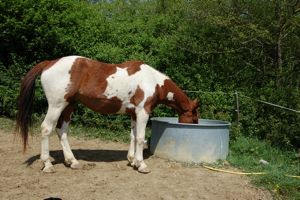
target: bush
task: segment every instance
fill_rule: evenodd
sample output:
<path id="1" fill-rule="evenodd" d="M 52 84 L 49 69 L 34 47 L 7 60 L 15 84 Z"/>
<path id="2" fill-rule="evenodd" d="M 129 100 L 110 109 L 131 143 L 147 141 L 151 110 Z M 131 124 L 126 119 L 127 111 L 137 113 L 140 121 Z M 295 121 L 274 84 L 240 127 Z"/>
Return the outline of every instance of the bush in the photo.
<path id="1" fill-rule="evenodd" d="M 296 5 L 278 1 L 270 2 L 253 1 L 249 2 L 237 1 L 176 1 L 169 2 L 160 0 L 140 1 L 86 1 L 64 0 L 13 0 L 0 2 L 0 71 L 0 114 L 14 118 L 16 111 L 16 101 L 19 91 L 20 80 L 31 67 L 42 60 L 53 59 L 72 54 L 76 54 L 112 63 L 118 63 L 131 59 L 140 59 L 168 75 L 182 88 L 186 90 L 206 91 L 198 94 L 188 93 L 191 98 L 199 98 L 201 103 L 200 109 L 202 118 L 220 119 L 236 123 L 235 105 L 233 91 L 238 91 L 242 94 L 300 110 L 299 76 L 299 51 L 300 47 L 299 26 L 295 26 L 299 21 Z M 241 97 L 240 106 L 240 123 L 233 126 L 233 138 L 241 134 L 256 136 L 282 146 L 299 146 L 299 115 L 287 112 Z M 73 122 L 93 126 L 101 125 L 110 129 L 122 129 L 127 126 L 127 117 L 104 117 L 79 106 L 73 118 Z M 35 105 L 35 116 L 41 115 L 46 111 L 47 103 L 38 81 Z M 176 116 L 175 112 L 160 105 L 154 112 L 153 116 Z M 290 37 L 279 38 L 279 32 Z"/>

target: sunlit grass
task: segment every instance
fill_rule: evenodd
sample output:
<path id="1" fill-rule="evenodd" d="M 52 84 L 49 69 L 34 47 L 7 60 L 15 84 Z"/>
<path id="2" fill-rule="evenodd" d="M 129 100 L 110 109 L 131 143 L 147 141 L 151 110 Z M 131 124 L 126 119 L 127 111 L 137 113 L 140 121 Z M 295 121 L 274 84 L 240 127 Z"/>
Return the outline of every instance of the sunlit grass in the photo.
<path id="1" fill-rule="evenodd" d="M 15 126 L 15 121 L 12 120 L 4 117 L 0 117 L 0 129 L 5 131 L 9 131 L 10 132 L 14 130 Z"/>
<path id="2" fill-rule="evenodd" d="M 230 148 L 230 154 L 228 158 L 230 165 L 238 168 L 243 171 L 252 172 L 265 172 L 265 175 L 257 175 L 251 176 L 251 179 L 254 184 L 267 188 L 276 198 L 289 199 L 300 199 L 300 179 L 298 178 L 289 177 L 289 175 L 300 176 L 300 160 L 299 156 L 297 156 L 295 151 L 287 150 L 281 150 L 277 148 L 273 147 L 268 143 L 264 141 L 253 138 L 245 137 L 241 136 L 231 143 Z M 263 160 L 268 162 L 268 164 L 262 164 L 259 160 Z"/>

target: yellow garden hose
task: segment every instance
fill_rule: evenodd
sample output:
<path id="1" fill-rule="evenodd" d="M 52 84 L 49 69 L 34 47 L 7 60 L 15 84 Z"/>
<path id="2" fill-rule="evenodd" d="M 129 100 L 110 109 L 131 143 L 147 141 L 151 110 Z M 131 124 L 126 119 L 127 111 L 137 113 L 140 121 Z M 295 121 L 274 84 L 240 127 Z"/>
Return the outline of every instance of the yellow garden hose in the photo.
<path id="1" fill-rule="evenodd" d="M 202 165 L 204 168 L 214 171 L 222 172 L 227 173 L 241 175 L 263 175 L 268 173 L 265 172 L 239 172 L 227 170 L 221 169 L 216 168 L 207 166 L 206 165 Z M 287 177 L 295 178 L 299 178 L 300 180 L 300 176 L 288 175 L 284 175 Z"/>
<path id="2" fill-rule="evenodd" d="M 222 172 L 227 173 L 241 175 L 262 175 L 267 173 L 264 172 L 238 172 L 226 170 L 215 168 L 204 165 L 202 165 L 204 168 L 214 171 Z"/>
<path id="3" fill-rule="evenodd" d="M 284 175 L 288 177 L 296 178 L 300 179 L 300 176 L 290 175 Z"/>

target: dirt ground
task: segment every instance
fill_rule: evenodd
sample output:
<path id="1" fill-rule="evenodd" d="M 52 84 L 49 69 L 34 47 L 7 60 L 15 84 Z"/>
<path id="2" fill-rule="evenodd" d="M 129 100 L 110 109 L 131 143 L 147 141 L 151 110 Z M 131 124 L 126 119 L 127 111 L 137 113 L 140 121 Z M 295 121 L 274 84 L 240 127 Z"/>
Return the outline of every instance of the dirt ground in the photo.
<path id="1" fill-rule="evenodd" d="M 35 200 L 57 198 L 65 200 L 91 200 L 95 199 L 125 200 L 129 199 L 134 200 L 140 199 L 167 200 L 179 199 L 190 200 L 216 200 L 222 199 L 241 200 L 273 199 L 269 192 L 257 188 L 250 184 L 248 177 L 210 171 L 199 166 L 195 167 L 185 166 L 179 163 L 169 161 L 152 156 L 146 153 L 145 160 L 151 170 L 150 174 L 141 174 L 129 166 L 126 159 L 128 144 L 109 142 L 98 140 L 70 138 L 71 146 L 76 157 L 83 164 L 83 168 L 78 170 L 72 170 L 64 165 L 62 151 L 56 136 L 52 136 L 50 140 L 51 154 L 56 172 L 51 174 L 44 174 L 41 170 L 41 162 L 39 161 L 40 141 L 40 137 L 30 137 L 29 142 L 30 146 L 26 154 L 22 154 L 20 142 L 14 140 L 14 135 L 0 130 L 0 200 L 25 200 L 29 199 Z"/>

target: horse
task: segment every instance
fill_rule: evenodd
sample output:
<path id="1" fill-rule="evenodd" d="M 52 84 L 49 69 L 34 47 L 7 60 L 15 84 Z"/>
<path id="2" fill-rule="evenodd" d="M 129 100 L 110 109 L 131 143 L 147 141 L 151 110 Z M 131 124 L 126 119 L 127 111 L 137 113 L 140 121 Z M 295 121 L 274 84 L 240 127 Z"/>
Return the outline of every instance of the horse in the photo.
<path id="1" fill-rule="evenodd" d="M 197 100 L 190 100 L 187 96 L 169 77 L 153 68 L 141 61 L 129 61 L 119 64 L 109 64 L 79 56 L 67 56 L 59 59 L 42 61 L 33 67 L 25 76 L 21 82 L 21 87 L 18 102 L 18 110 L 16 119 L 17 129 L 22 138 L 23 150 L 25 153 L 28 143 L 28 130 L 31 123 L 31 118 L 35 88 L 35 80 L 40 75 L 41 84 L 48 103 L 48 108 L 47 113 L 41 125 L 41 153 L 40 158 L 44 163 L 43 172 L 56 172 L 49 158 L 49 136 L 52 131 L 56 129 L 62 148 L 66 164 L 70 167 L 74 169 L 80 168 L 80 164 L 73 154 L 67 138 L 67 131 L 76 102 L 81 103 L 90 109 L 99 113 L 104 114 L 125 113 L 131 115 L 131 121 L 130 144 L 127 156 L 130 165 L 136 169 L 141 173 L 149 173 L 150 171 L 143 159 L 143 147 L 146 125 L 150 114 L 158 104 L 164 104 L 175 110 L 179 114 L 179 123 L 198 123 L 198 110 L 199 104 Z"/>

